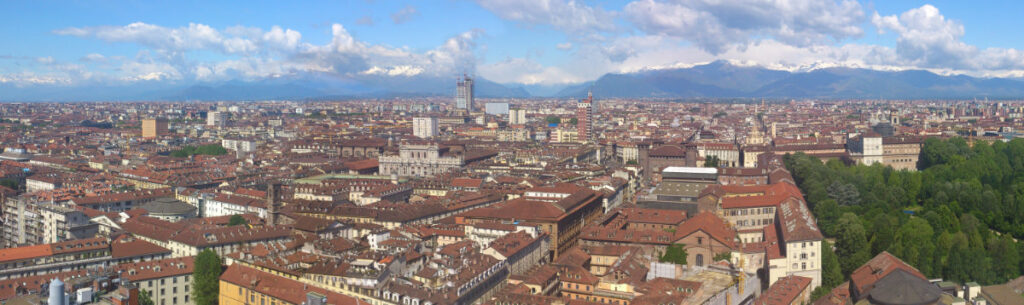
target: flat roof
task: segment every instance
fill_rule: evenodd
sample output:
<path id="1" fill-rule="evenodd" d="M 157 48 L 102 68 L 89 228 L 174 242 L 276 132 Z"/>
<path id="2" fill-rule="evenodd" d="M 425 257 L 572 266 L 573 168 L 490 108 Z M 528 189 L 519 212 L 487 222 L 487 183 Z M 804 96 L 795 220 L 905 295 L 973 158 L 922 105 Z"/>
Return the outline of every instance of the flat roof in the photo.
<path id="1" fill-rule="evenodd" d="M 661 172 L 666 173 L 685 173 L 706 174 L 718 174 L 718 168 L 708 167 L 667 167 Z"/>

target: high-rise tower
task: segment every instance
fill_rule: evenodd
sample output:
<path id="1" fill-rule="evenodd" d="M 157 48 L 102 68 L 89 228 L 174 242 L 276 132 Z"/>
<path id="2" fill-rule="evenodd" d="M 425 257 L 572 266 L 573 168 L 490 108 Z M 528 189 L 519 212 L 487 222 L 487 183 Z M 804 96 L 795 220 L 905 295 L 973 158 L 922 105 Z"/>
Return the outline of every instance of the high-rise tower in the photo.
<path id="1" fill-rule="evenodd" d="M 457 80 L 456 97 L 456 107 L 459 109 L 465 109 L 471 113 L 474 109 L 474 86 L 473 79 L 467 75 L 463 75 L 463 77 Z"/>
<path id="2" fill-rule="evenodd" d="M 595 139 L 593 133 L 593 101 L 592 92 L 588 91 L 588 96 L 586 100 L 580 100 L 577 104 L 577 129 L 578 137 L 581 142 L 593 142 Z"/>

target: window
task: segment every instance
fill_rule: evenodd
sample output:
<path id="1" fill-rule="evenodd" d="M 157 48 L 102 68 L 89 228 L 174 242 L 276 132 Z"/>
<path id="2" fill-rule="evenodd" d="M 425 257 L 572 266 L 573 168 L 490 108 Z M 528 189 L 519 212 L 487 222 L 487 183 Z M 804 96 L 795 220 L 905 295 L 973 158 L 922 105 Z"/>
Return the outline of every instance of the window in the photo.
<path id="1" fill-rule="evenodd" d="M 173 297 L 172 300 L 172 304 L 176 304 L 178 303 L 177 301 L 177 297 Z"/>
<path id="2" fill-rule="evenodd" d="M 697 241 L 698 244 L 702 244 L 703 238 L 704 237 L 698 237 L 697 239 L 698 243 Z"/>
<path id="3" fill-rule="evenodd" d="M 802 269 L 805 270 L 807 269 L 807 263 L 805 262 L 803 263 L 802 264 Z"/>

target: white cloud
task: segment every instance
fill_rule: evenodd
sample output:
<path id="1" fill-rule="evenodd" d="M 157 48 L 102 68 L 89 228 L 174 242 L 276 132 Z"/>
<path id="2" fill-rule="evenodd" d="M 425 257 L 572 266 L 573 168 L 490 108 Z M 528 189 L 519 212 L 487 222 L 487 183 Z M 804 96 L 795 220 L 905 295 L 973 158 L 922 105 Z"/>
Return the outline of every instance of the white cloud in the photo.
<path id="1" fill-rule="evenodd" d="M 559 84 L 576 83 L 585 81 L 588 79 L 583 79 L 566 71 L 559 67 L 544 66 L 532 60 L 523 58 L 507 58 L 505 60 L 493 63 L 481 65 L 478 70 L 480 75 L 489 80 L 501 83 L 544 84 Z"/>
<path id="2" fill-rule="evenodd" d="M 418 67 L 414 67 L 409 65 L 402 65 L 389 68 L 383 68 L 376 66 L 374 66 L 367 70 L 359 73 L 369 75 L 375 75 L 398 76 L 406 76 L 406 77 L 418 75 L 423 73 L 423 69 Z"/>
<path id="3" fill-rule="evenodd" d="M 569 42 L 564 42 L 566 43 L 560 43 L 556 45 L 556 48 L 560 50 L 570 50 L 573 46 L 573 44 Z"/>
<path id="4" fill-rule="evenodd" d="M 107 59 L 104 55 L 96 53 L 91 53 L 84 56 L 80 59 L 80 61 L 89 62 L 105 62 Z"/>
<path id="5" fill-rule="evenodd" d="M 478 4 L 503 19 L 515 21 L 528 25 L 547 25 L 559 30 L 575 34 L 572 38 L 579 39 L 586 37 L 593 37 L 596 32 L 616 30 L 614 14 L 599 8 L 590 7 L 580 1 L 571 0 L 567 1 L 557 0 L 477 0 Z"/>
<path id="6" fill-rule="evenodd" d="M 713 0 L 671 1 L 637 0 L 626 5 L 623 14 L 639 28 L 650 35 L 665 35 L 685 39 L 712 53 L 721 53 L 736 45 L 744 45 L 752 41 L 767 37 L 789 44 L 802 47 L 827 43 L 860 36 L 863 32 L 859 25 L 865 16 L 859 2 L 848 0 L 838 2 L 831 0 L 797 0 L 793 1 L 777 0 L 762 1 L 752 0 L 733 0 L 719 1 Z"/>
<path id="7" fill-rule="evenodd" d="M 1021 75 L 1020 70 L 1024 70 L 1024 51 L 1006 48 L 988 48 L 982 49 L 961 41 L 966 32 L 964 26 L 958 21 L 948 19 L 935 7 L 928 4 L 909 10 L 899 15 L 881 16 L 876 12 L 872 16 L 872 24 L 883 34 L 889 31 L 897 35 L 896 47 L 888 62 L 880 62 L 887 64 L 985 76 L 1006 76 Z"/>
<path id="8" fill-rule="evenodd" d="M 397 12 L 396 12 L 391 15 L 392 21 L 396 24 L 401 24 L 409 21 L 419 15 L 418 11 L 413 5 L 408 5 L 403 8 Z"/>

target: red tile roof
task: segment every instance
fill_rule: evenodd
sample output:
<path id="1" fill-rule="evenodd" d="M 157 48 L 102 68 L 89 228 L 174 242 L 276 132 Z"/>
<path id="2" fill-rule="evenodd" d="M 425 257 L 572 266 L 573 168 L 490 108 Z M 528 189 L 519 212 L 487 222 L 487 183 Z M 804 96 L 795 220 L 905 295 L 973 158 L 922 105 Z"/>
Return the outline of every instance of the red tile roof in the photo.
<path id="1" fill-rule="evenodd" d="M 801 302 L 797 302 L 797 298 L 807 289 L 811 282 L 811 278 L 790 275 L 779 279 L 766 290 L 751 304 L 754 305 L 781 305 L 802 304 Z"/>
<path id="2" fill-rule="evenodd" d="M 866 295 L 873 287 L 875 283 L 893 271 L 900 269 L 907 271 L 913 275 L 922 279 L 928 280 L 920 271 L 887 252 L 883 251 L 863 265 L 852 272 L 850 276 L 850 282 L 855 295 Z"/>
<path id="3" fill-rule="evenodd" d="M 326 304 L 338 305 L 347 304 L 365 304 L 357 299 L 311 285 L 307 285 L 295 280 L 265 272 L 238 264 L 232 264 L 220 277 L 221 281 L 226 282 L 252 290 L 284 301 L 293 304 L 303 304 L 306 302 L 307 294 L 311 292 L 320 294 L 327 298 Z"/>
<path id="4" fill-rule="evenodd" d="M 714 214 L 707 212 L 703 212 L 698 214 L 694 217 L 686 221 L 677 228 L 673 240 L 678 241 L 698 231 L 704 231 L 713 238 L 730 247 L 735 248 L 736 231 L 729 226 L 726 221 Z"/>

